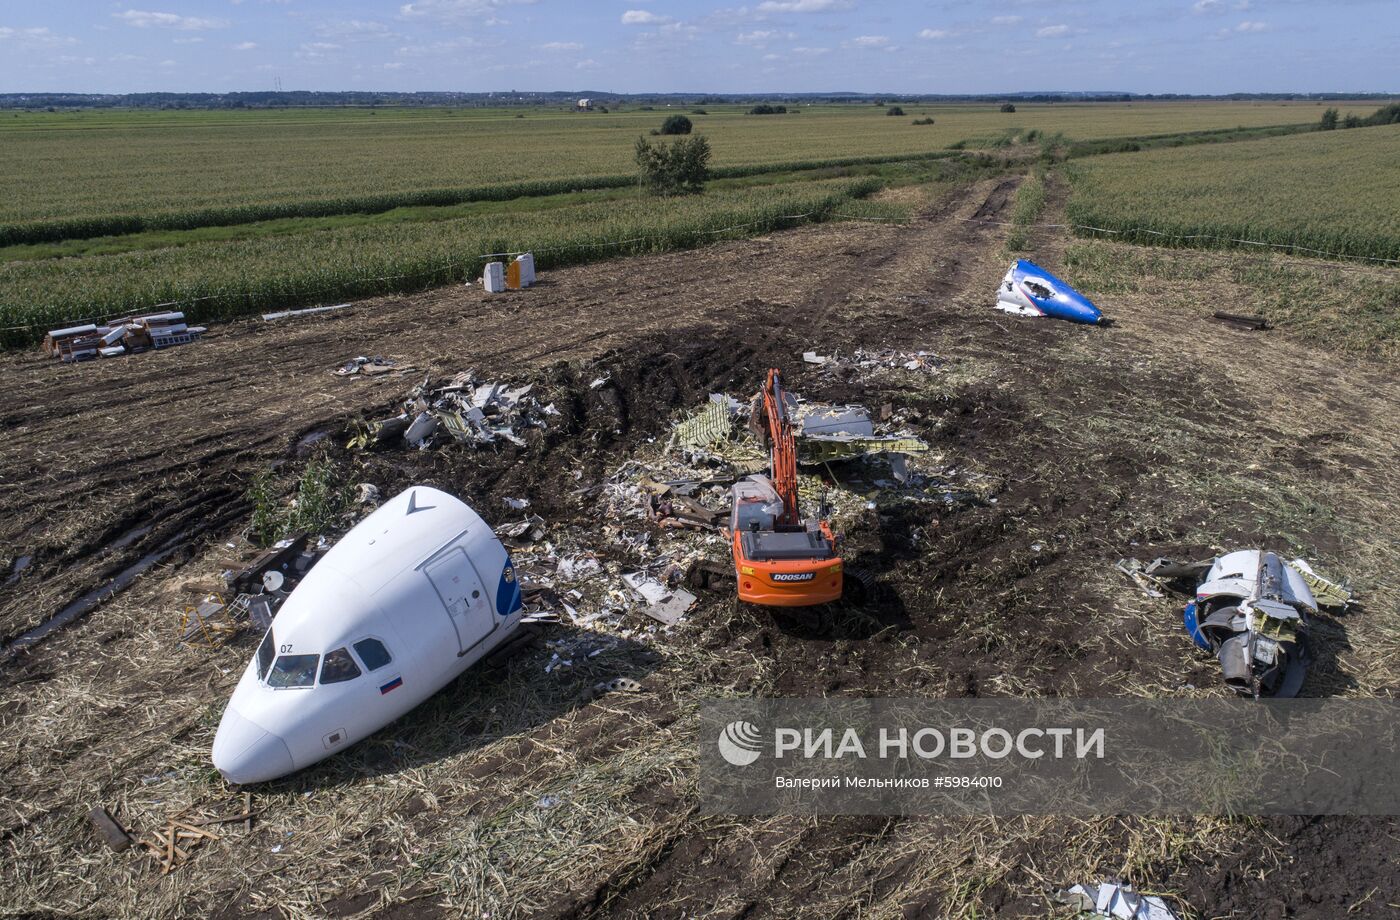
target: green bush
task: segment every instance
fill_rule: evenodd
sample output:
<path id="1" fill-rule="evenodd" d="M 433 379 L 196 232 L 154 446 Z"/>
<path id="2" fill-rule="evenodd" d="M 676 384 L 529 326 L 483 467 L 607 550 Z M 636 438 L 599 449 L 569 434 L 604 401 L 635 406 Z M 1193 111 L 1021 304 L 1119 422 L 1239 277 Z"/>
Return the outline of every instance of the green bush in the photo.
<path id="1" fill-rule="evenodd" d="M 787 114 L 787 106 L 781 105 L 760 104 L 751 107 L 746 114 L 755 115 Z"/>
<path id="2" fill-rule="evenodd" d="M 1339 114 L 1338 110 L 1334 108 L 1328 108 L 1324 112 L 1321 118 L 1319 126 L 1320 130 L 1334 130 L 1338 127 Z"/>
<path id="3" fill-rule="evenodd" d="M 926 118 L 916 119 L 911 123 L 914 125 L 931 125 L 935 124 L 935 120 L 931 117 L 924 117 Z"/>
<path id="4" fill-rule="evenodd" d="M 690 134 L 693 126 L 691 120 L 683 115 L 676 114 L 666 118 L 660 130 L 660 134 L 670 136 Z"/>
<path id="5" fill-rule="evenodd" d="M 669 143 L 661 142 L 653 143 L 640 136 L 635 144 L 635 160 L 641 171 L 641 181 L 652 194 L 663 195 L 691 194 L 701 192 L 708 177 L 708 163 L 711 152 L 708 140 L 701 134 Z"/>
<path id="6" fill-rule="evenodd" d="M 253 478 L 246 495 L 254 507 L 249 529 L 249 538 L 256 544 L 265 547 L 294 534 L 307 533 L 314 536 L 338 530 L 353 502 L 352 490 L 341 478 L 334 464 L 328 460 L 316 459 L 309 461 L 296 482 L 296 496 L 290 504 L 283 503 L 273 472 L 266 469 Z"/>
<path id="7" fill-rule="evenodd" d="M 1008 102 L 1003 104 L 999 108 L 1000 113 L 1014 113 L 1016 110 L 1015 105 Z"/>
<path id="8" fill-rule="evenodd" d="M 1363 120 L 1363 124 L 1369 126 L 1376 126 L 1400 123 L 1400 103 L 1394 103 L 1379 109 L 1374 113 Z"/>
<path id="9" fill-rule="evenodd" d="M 889 116 L 898 116 L 903 117 L 905 114 L 904 110 L 898 106 L 892 106 L 887 109 L 885 114 Z"/>

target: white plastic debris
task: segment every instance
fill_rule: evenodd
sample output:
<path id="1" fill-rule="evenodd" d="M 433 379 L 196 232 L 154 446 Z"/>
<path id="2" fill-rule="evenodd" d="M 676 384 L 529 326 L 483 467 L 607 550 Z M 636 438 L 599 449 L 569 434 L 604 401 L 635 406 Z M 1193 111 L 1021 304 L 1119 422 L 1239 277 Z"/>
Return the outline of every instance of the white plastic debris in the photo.
<path id="1" fill-rule="evenodd" d="M 1180 920 L 1160 897 L 1142 895 L 1134 891 L 1131 886 L 1114 883 L 1104 883 L 1099 885 L 1077 884 L 1059 894 L 1059 901 L 1078 907 L 1081 911 L 1118 920 Z"/>
<path id="2" fill-rule="evenodd" d="M 515 510 L 523 510 L 530 506 L 530 501 L 525 498 L 517 498 L 507 497 L 503 499 L 504 504 Z"/>
<path id="3" fill-rule="evenodd" d="M 803 353 L 803 359 L 805 363 L 815 365 L 823 365 L 828 362 L 828 358 L 820 355 L 814 351 L 808 351 Z"/>
<path id="4" fill-rule="evenodd" d="M 411 445 L 420 449 L 425 448 L 438 427 L 439 423 L 437 418 L 429 412 L 424 411 L 419 414 L 404 433 L 404 439 Z"/>
<path id="5" fill-rule="evenodd" d="M 360 483 L 358 489 L 357 502 L 360 504 L 378 504 L 380 497 L 380 490 L 374 484 L 368 483 Z"/>
<path id="6" fill-rule="evenodd" d="M 566 581 L 573 581 L 581 579 L 601 571 L 602 567 L 597 558 L 590 555 L 579 555 L 566 556 L 559 559 L 557 567 L 557 576 Z"/>
<path id="7" fill-rule="evenodd" d="M 623 581 L 646 601 L 647 606 L 643 611 L 649 616 L 666 625 L 674 625 L 697 600 L 695 595 L 683 589 L 671 589 L 641 572 L 623 575 Z"/>

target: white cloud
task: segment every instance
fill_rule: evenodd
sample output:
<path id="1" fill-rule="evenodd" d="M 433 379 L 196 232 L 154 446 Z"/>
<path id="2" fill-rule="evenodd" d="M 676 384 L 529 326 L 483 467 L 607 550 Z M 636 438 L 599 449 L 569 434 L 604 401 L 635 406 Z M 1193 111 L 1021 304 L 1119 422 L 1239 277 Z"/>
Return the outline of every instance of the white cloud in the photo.
<path id="1" fill-rule="evenodd" d="M 598 61 L 590 58 L 579 61 L 575 66 L 575 69 L 580 70 L 592 70 L 597 69 L 601 66 Z"/>
<path id="2" fill-rule="evenodd" d="M 1070 30 L 1069 26 L 1062 24 L 1057 25 L 1042 27 L 1035 32 L 1037 38 L 1050 38 L 1061 37 L 1069 34 Z"/>
<path id="3" fill-rule="evenodd" d="M 130 25 L 139 28 L 166 28 L 184 31 L 195 31 L 227 28 L 230 22 L 223 19 L 181 16 L 175 13 L 133 10 L 128 10 L 112 15 Z"/>
<path id="4" fill-rule="evenodd" d="M 238 43 L 232 46 L 233 50 L 242 51 L 248 51 L 256 49 L 258 46 L 256 42 L 248 41 L 243 41 L 245 42 Z"/>
<path id="5" fill-rule="evenodd" d="M 327 57 L 332 52 L 341 50 L 342 46 L 338 44 L 329 42 L 312 42 L 301 44 L 299 50 L 295 53 L 296 57 L 304 59 L 319 59 Z"/>
<path id="6" fill-rule="evenodd" d="M 54 34 L 46 27 L 22 28 L 0 27 L 0 41 L 12 41 L 22 47 L 54 47 L 79 43 L 76 38 Z"/>
<path id="7" fill-rule="evenodd" d="M 918 33 L 918 38 L 929 40 L 937 40 L 951 37 L 953 33 L 951 31 L 942 29 L 933 29 L 925 28 Z"/>
<path id="8" fill-rule="evenodd" d="M 852 8 L 853 4 L 850 0 L 765 0 L 757 6 L 758 11 L 764 13 L 813 13 L 846 10 Z"/>
<path id="9" fill-rule="evenodd" d="M 186 37 L 178 37 L 173 40 L 175 44 L 181 45 L 202 43 L 205 38 L 198 36 L 190 36 Z"/>
<path id="10" fill-rule="evenodd" d="M 1001 25 L 1001 26 L 1018 24 L 1022 21 L 1022 17 L 1018 15 L 1000 15 L 992 18 L 990 22 L 994 25 Z"/>
<path id="11" fill-rule="evenodd" d="M 785 39 L 790 40 L 797 38 L 796 33 L 777 30 L 764 30 L 760 29 L 736 35 L 735 44 L 749 45 L 762 47 L 773 41 Z"/>
<path id="12" fill-rule="evenodd" d="M 542 50 L 556 52 L 562 52 L 579 51 L 585 48 L 583 44 L 576 42 L 562 42 L 557 41 L 545 43 L 538 47 Z"/>
<path id="13" fill-rule="evenodd" d="M 470 37 L 463 37 L 454 39 L 434 42 L 429 44 L 403 45 L 396 49 L 395 54 L 405 57 L 424 57 L 445 54 L 457 54 L 464 50 L 473 50 L 485 47 L 486 43 Z M 499 42 L 492 42 L 493 45 L 499 45 Z"/>
<path id="14" fill-rule="evenodd" d="M 669 17 L 659 16 L 649 11 L 648 10 L 626 10 L 622 15 L 620 20 L 622 24 L 636 25 L 637 24 L 653 24 L 669 22 Z"/>
<path id="15" fill-rule="evenodd" d="M 389 38 L 394 36 L 388 26 L 378 21 L 351 19 L 353 20 L 334 21 L 322 23 L 315 29 L 318 35 L 329 38 L 356 40 Z"/>
<path id="16" fill-rule="evenodd" d="M 1259 32 L 1268 31 L 1270 27 L 1267 23 L 1260 21 L 1241 21 L 1235 28 L 1235 32 Z"/>
<path id="17" fill-rule="evenodd" d="M 444 20 L 486 15 L 507 7 L 533 4 L 536 0 L 414 0 L 400 6 L 400 15 L 405 18 L 428 18 Z"/>
<path id="18" fill-rule="evenodd" d="M 389 62 L 378 65 L 380 69 L 388 71 L 401 69 L 406 65 L 402 62 Z"/>
<path id="19" fill-rule="evenodd" d="M 1224 0 L 1198 0 L 1192 7 L 1193 11 L 1198 14 L 1210 13 L 1224 10 L 1225 6 Z"/>
<path id="20" fill-rule="evenodd" d="M 851 43 L 855 46 L 869 48 L 882 47 L 889 44 L 890 40 L 888 36 L 874 35 L 863 35 L 852 39 Z"/>
<path id="21" fill-rule="evenodd" d="M 793 54 L 809 57 L 815 57 L 824 55 L 830 53 L 831 49 L 826 47 L 814 47 L 800 46 L 791 49 Z"/>

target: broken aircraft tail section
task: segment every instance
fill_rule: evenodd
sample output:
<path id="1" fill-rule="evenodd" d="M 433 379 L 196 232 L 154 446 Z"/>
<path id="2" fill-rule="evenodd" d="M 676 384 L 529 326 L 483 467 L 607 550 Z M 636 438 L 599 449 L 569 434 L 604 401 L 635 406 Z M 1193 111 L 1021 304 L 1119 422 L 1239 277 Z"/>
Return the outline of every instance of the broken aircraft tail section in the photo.
<path id="1" fill-rule="evenodd" d="M 1103 314 L 1090 300 L 1063 281 L 1029 260 L 1021 259 L 1012 264 L 998 288 L 996 308 L 1006 312 L 1028 316 L 1046 316 L 1087 324 L 1107 324 Z"/>

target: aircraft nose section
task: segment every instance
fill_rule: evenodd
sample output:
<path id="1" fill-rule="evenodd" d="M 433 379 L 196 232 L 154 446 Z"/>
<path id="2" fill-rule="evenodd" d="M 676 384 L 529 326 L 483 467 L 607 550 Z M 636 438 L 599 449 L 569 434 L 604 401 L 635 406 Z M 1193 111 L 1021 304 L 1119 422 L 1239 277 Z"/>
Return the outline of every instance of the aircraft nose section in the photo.
<path id="1" fill-rule="evenodd" d="M 230 784 L 246 784 L 267 781 L 286 775 L 296 768 L 285 740 L 244 717 L 231 706 L 225 712 L 214 740 L 212 758 L 214 765 Z"/>

